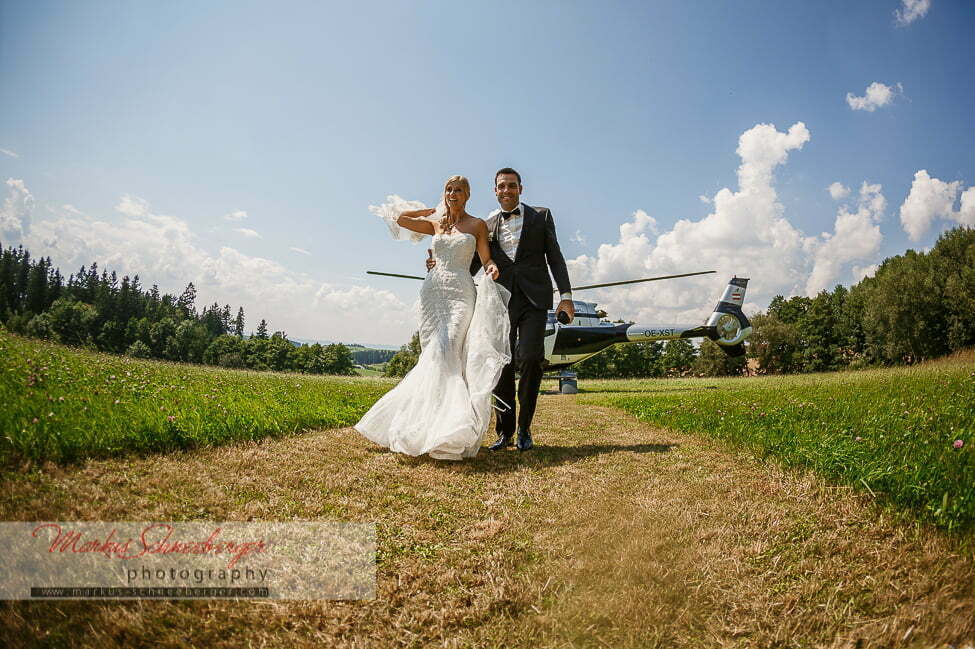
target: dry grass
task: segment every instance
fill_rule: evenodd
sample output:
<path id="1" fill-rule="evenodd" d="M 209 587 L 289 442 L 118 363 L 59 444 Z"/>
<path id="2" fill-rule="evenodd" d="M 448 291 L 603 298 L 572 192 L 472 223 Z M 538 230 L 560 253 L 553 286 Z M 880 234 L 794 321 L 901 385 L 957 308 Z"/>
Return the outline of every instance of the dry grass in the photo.
<path id="1" fill-rule="evenodd" d="M 323 520 L 376 521 L 380 532 L 377 599 L 359 602 L 230 602 L 224 601 L 16 602 L 0 605 L 0 643 L 4 646 L 95 647 L 528 647 L 721 647 L 915 647 L 975 643 L 975 560 L 970 539 L 957 539 L 894 517 L 847 489 L 830 487 L 810 475 L 785 471 L 697 437 L 655 429 L 612 409 L 578 405 L 574 397 L 542 396 L 536 426 L 537 448 L 530 453 L 484 451 L 474 461 L 457 464 L 406 458 L 379 451 L 350 429 L 320 431 L 298 437 L 148 457 L 88 462 L 80 467 L 48 467 L 1 476 L 0 517 L 5 520 Z"/>

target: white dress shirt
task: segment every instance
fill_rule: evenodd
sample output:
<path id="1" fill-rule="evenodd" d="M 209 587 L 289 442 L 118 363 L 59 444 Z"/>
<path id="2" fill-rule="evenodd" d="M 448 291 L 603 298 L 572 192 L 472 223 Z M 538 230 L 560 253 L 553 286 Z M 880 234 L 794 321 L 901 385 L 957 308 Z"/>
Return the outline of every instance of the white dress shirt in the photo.
<path id="1" fill-rule="evenodd" d="M 497 225 L 498 240 L 502 249 L 509 258 L 514 261 L 518 246 L 524 221 L 525 206 L 520 202 L 517 207 L 519 214 L 513 214 L 507 219 L 502 218 L 500 209 L 496 210 L 490 214 L 486 220 L 488 232 L 494 232 Z M 571 292 L 560 293 L 560 300 L 572 300 Z M 499 225 L 497 219 L 502 219 Z"/>

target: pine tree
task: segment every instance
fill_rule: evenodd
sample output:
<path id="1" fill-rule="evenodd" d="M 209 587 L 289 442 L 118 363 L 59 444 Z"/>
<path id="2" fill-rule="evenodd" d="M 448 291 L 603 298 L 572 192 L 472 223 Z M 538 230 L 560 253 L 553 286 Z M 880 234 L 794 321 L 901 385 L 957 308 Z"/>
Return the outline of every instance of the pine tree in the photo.
<path id="1" fill-rule="evenodd" d="M 244 312 L 243 307 L 239 307 L 238 314 L 234 321 L 234 327 L 233 331 L 234 335 L 243 340 L 245 323 L 244 316 Z"/>
<path id="2" fill-rule="evenodd" d="M 43 312 L 47 305 L 47 293 L 48 285 L 47 270 L 44 259 L 40 259 L 37 263 L 32 266 L 29 271 L 25 301 L 25 305 L 27 312 L 35 315 Z"/>
<path id="3" fill-rule="evenodd" d="M 254 337 L 261 340 L 266 340 L 269 338 L 267 329 L 267 325 L 266 320 L 262 319 L 257 329 L 256 334 Z"/>
<path id="4" fill-rule="evenodd" d="M 232 324 L 231 317 L 231 308 L 229 304 L 226 304 L 223 309 L 221 313 L 221 330 L 220 335 L 222 335 L 230 332 Z"/>
<path id="5" fill-rule="evenodd" d="M 176 305 L 183 313 L 183 317 L 186 318 L 195 317 L 196 313 L 195 309 L 196 289 L 191 281 L 184 290 L 177 302 Z"/>
<path id="6" fill-rule="evenodd" d="M 7 314 L 13 311 L 14 269 L 14 252 L 12 247 L 8 250 L 3 250 L 0 244 L 0 318 L 5 319 Z"/>
<path id="7" fill-rule="evenodd" d="M 59 269 L 55 269 L 53 276 L 51 276 L 47 297 L 47 304 L 45 305 L 45 309 L 49 307 L 53 302 L 60 298 L 63 292 L 63 277 L 60 273 Z M 48 258 L 48 267 L 50 268 L 52 264 L 50 258 Z"/>
<path id="8" fill-rule="evenodd" d="M 158 315 L 161 302 L 160 292 L 157 284 L 153 284 L 152 287 L 146 297 L 146 303 L 145 314 L 150 320 L 155 321 Z"/>
<path id="9" fill-rule="evenodd" d="M 21 313 L 24 311 L 29 280 L 29 274 L 31 265 L 30 260 L 30 254 L 20 246 L 17 248 L 22 251 L 19 262 L 19 267 L 17 271 L 17 275 L 15 291 L 15 305 L 14 312 Z"/>

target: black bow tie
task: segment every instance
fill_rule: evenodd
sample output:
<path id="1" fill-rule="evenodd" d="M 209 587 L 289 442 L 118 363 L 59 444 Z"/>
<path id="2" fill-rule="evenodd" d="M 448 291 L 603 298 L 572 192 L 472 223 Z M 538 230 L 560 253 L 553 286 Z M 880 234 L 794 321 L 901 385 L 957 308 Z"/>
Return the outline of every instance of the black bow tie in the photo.
<path id="1" fill-rule="evenodd" d="M 513 215 L 520 215 L 520 208 L 516 208 L 509 212 L 501 211 L 501 215 L 505 220 L 509 219 Z"/>

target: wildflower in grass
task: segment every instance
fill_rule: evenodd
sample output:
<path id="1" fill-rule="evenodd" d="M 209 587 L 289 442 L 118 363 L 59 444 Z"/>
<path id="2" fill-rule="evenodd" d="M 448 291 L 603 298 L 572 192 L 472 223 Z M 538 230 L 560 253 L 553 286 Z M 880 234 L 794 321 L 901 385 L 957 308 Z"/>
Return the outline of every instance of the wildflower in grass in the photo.
<path id="1" fill-rule="evenodd" d="M 860 436 L 856 436 L 855 441 L 862 441 L 863 438 Z"/>
<path id="2" fill-rule="evenodd" d="M 35 416 L 32 420 L 32 423 L 38 423 L 39 419 L 36 417 Z"/>
<path id="3" fill-rule="evenodd" d="M 115 405 L 118 405 L 120 402 L 119 398 L 118 400 L 117 398 L 114 402 Z"/>
<path id="4" fill-rule="evenodd" d="M 172 415 L 168 415 L 170 416 L 167 416 L 167 421 L 172 422 L 174 422 L 176 418 L 176 417 Z"/>
<path id="5" fill-rule="evenodd" d="M 963 447 L 965 445 L 964 444 L 963 440 L 959 439 L 958 439 L 954 441 L 953 446 L 955 449 L 959 449 Z"/>

